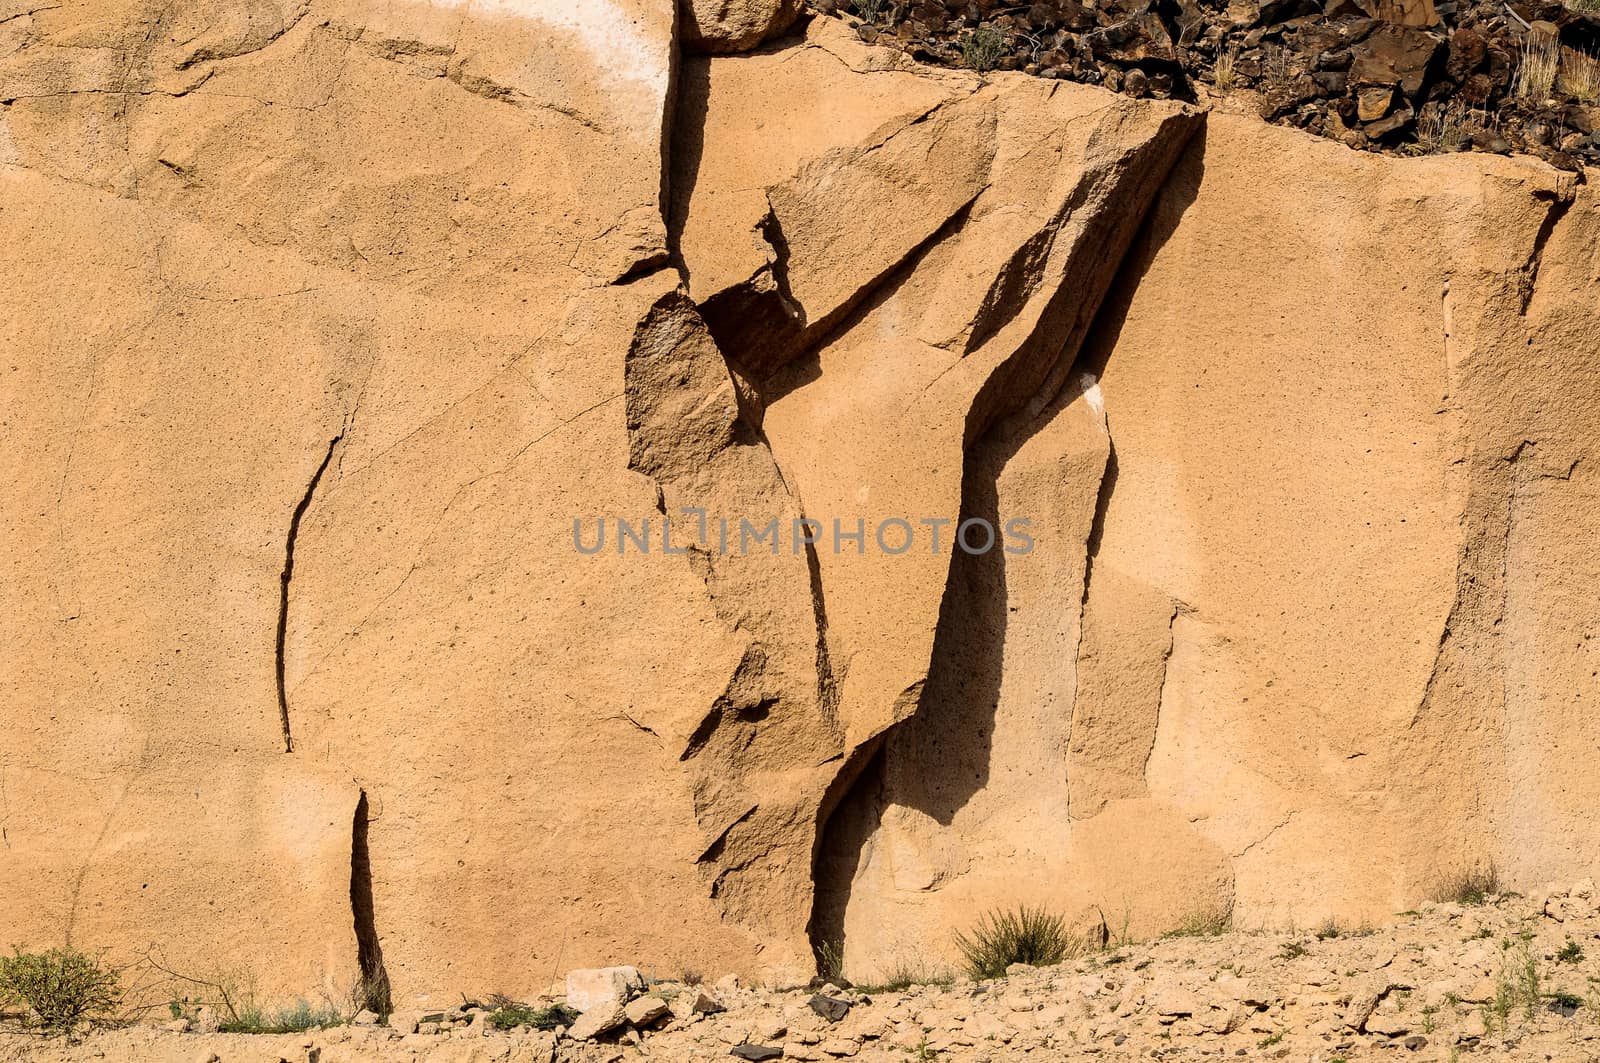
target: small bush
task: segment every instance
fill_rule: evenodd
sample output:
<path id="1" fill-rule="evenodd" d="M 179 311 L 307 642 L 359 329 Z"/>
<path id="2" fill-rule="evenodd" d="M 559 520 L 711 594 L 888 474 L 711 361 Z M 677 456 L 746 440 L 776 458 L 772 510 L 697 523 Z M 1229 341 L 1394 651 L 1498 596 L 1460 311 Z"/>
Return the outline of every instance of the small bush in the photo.
<path id="1" fill-rule="evenodd" d="M 1308 948 L 1300 941 L 1289 941 L 1282 945 L 1279 952 L 1279 957 L 1286 960 L 1293 960 L 1305 955 Z"/>
<path id="2" fill-rule="evenodd" d="M 1490 862 L 1485 864 L 1458 869 L 1439 876 L 1429 894 L 1429 899 L 1439 903 L 1454 903 L 1464 905 L 1483 905 L 1502 890 L 1496 866 Z"/>
<path id="3" fill-rule="evenodd" d="M 1231 911 L 1222 907 L 1199 907 L 1184 914 L 1176 927 L 1163 934 L 1164 938 L 1187 937 L 1213 937 L 1225 933 L 1231 929 Z"/>
<path id="4" fill-rule="evenodd" d="M 993 70 L 1005 54 L 1006 40 L 1004 33 L 993 25 L 983 25 L 967 34 L 961 41 L 962 63 L 968 68 L 981 73 Z"/>
<path id="5" fill-rule="evenodd" d="M 275 1033 L 298 1033 L 317 1028 L 340 1026 L 345 1022 L 345 1017 L 331 1005 L 314 1005 L 301 998 L 292 1006 L 278 1010 L 262 1021 L 260 1030 L 254 1032 Z"/>
<path id="6" fill-rule="evenodd" d="M 1532 1019 L 1541 997 L 1543 975 L 1527 939 L 1523 939 L 1513 946 L 1509 941 L 1503 942 L 1504 953 L 1496 980 L 1496 993 L 1485 1014 L 1486 1025 L 1492 1030 L 1497 1021 L 1502 1032 L 1508 1028 L 1508 1019 L 1512 1011 L 1520 1008 L 1528 1019 Z"/>
<path id="7" fill-rule="evenodd" d="M 853 5 L 857 15 L 864 21 L 870 23 L 876 21 L 885 4 L 885 0 L 854 0 Z"/>
<path id="8" fill-rule="evenodd" d="M 1562 990 L 1559 990 L 1544 994 L 1544 999 L 1549 1002 L 1550 1008 L 1570 1012 L 1574 1011 L 1586 1004 L 1583 998 L 1576 994 Z"/>
<path id="9" fill-rule="evenodd" d="M 0 1003 L 17 1003 L 26 1006 L 30 1023 L 51 1032 L 68 1031 L 82 1021 L 109 1018 L 122 1000 L 119 974 L 104 967 L 99 960 L 73 948 L 58 948 L 39 953 L 28 953 L 14 946 L 12 956 L 0 958 Z"/>
<path id="10" fill-rule="evenodd" d="M 1584 951 L 1581 945 L 1572 939 L 1568 938 L 1563 946 L 1555 955 L 1558 962 L 1576 964 L 1584 958 Z"/>
<path id="11" fill-rule="evenodd" d="M 838 942 L 824 941 L 814 946 L 818 975 L 823 978 L 836 983 L 844 978 L 844 967 L 845 957 L 843 944 Z"/>
<path id="12" fill-rule="evenodd" d="M 1082 945 L 1069 934 L 1064 919 L 1043 909 L 1022 905 L 1013 911 L 997 909 L 984 915 L 970 933 L 956 933 L 955 943 L 965 960 L 968 972 L 976 979 L 1002 977 L 1010 965 L 1020 963 L 1038 967 L 1056 965 L 1076 954 Z"/>
<path id="13" fill-rule="evenodd" d="M 497 1029 L 507 1030 L 522 1026 L 528 1026 L 541 1030 L 550 1030 L 560 1026 L 570 1026 L 578 1017 L 579 1013 L 564 1005 L 558 1004 L 543 1008 L 533 1008 L 525 1004 L 509 1003 L 496 1008 L 489 1016 L 487 1021 Z"/>

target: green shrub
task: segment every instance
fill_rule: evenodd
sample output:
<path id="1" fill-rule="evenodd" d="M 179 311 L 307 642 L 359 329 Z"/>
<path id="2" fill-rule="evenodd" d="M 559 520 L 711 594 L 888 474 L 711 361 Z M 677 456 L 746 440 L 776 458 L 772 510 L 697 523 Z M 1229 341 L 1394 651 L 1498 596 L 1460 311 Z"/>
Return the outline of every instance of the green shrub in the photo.
<path id="1" fill-rule="evenodd" d="M 579 1013 L 564 1005 L 558 1004 L 543 1008 L 535 1008 L 521 1003 L 506 1003 L 489 1014 L 488 1022 L 497 1029 L 507 1030 L 522 1026 L 529 1026 L 541 1030 L 549 1030 L 559 1026 L 570 1026 L 578 1017 Z"/>
<path id="2" fill-rule="evenodd" d="M 29 953 L 14 946 L 12 956 L 0 958 L 0 1003 L 16 1003 L 27 1007 L 29 1022 L 51 1032 L 68 1031 L 82 1021 L 109 1018 L 122 1000 L 119 974 L 104 967 L 99 960 L 73 948 L 58 948 L 39 953 Z"/>
<path id="3" fill-rule="evenodd" d="M 1582 946 L 1569 937 L 1563 946 L 1556 954 L 1556 961 L 1566 963 L 1578 963 L 1584 958 L 1584 951 Z"/>
<path id="4" fill-rule="evenodd" d="M 814 950 L 817 966 L 818 975 L 826 980 L 837 982 L 844 978 L 844 964 L 845 960 L 843 943 L 838 942 L 824 941 L 815 945 Z"/>
<path id="5" fill-rule="evenodd" d="M 1006 38 L 1002 31 L 991 25 L 983 25 L 967 34 L 961 41 L 962 63 L 968 68 L 981 73 L 993 70 L 1005 54 L 1006 46 Z"/>
<path id="6" fill-rule="evenodd" d="M 956 933 L 955 943 L 965 960 L 968 972 L 976 979 L 1001 977 L 1010 965 L 1020 963 L 1035 966 L 1053 966 L 1076 954 L 1082 946 L 1068 932 L 1064 919 L 1043 909 L 1022 905 L 1013 911 L 998 909 L 985 914 L 970 933 Z"/>
<path id="7" fill-rule="evenodd" d="M 347 1017 L 331 1004 L 314 1005 L 301 998 L 292 1006 L 269 1011 L 252 1000 L 237 1002 L 225 1008 L 225 1016 L 218 1027 L 223 1033 L 267 1034 L 298 1033 L 313 1029 L 340 1026 L 347 1022 Z"/>

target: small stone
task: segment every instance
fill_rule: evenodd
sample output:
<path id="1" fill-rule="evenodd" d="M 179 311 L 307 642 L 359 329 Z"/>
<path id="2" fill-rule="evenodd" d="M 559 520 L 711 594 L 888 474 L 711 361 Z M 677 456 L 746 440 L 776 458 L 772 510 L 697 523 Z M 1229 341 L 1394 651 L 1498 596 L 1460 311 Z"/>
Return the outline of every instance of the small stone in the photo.
<path id="1" fill-rule="evenodd" d="M 215 1051 L 207 1050 L 203 1050 L 194 1057 L 193 1063 L 220 1063 L 220 1057 Z"/>
<path id="2" fill-rule="evenodd" d="M 1401 129 L 1411 123 L 1415 116 L 1413 111 L 1408 107 L 1401 107 L 1396 110 L 1386 117 L 1368 124 L 1364 128 L 1370 138 L 1381 137 Z"/>
<path id="3" fill-rule="evenodd" d="M 746 1043 L 738 1045 L 731 1049 L 730 1054 L 740 1059 L 751 1061 L 755 1063 L 783 1058 L 784 1052 L 783 1048 Z"/>
<path id="4" fill-rule="evenodd" d="M 850 1002 L 818 993 L 812 996 L 808 1003 L 811 1010 L 831 1023 L 835 1023 L 844 1019 L 849 1013 L 851 1007 Z"/>
<path id="5" fill-rule="evenodd" d="M 859 1042 L 853 1040 L 841 1038 L 831 1038 L 823 1041 L 819 1047 L 823 1053 L 836 1057 L 851 1057 L 856 1055 L 860 1048 Z"/>
<path id="6" fill-rule="evenodd" d="M 380 1018 L 377 1014 L 367 1009 L 363 1009 L 356 1014 L 351 1020 L 351 1024 L 357 1026 L 369 1027 L 378 1025 Z"/>
<path id="7" fill-rule="evenodd" d="M 1403 1043 L 1405 1048 L 1411 1051 L 1415 1051 L 1419 1050 L 1427 1045 L 1427 1039 L 1420 1035 L 1412 1035 L 1405 1038 Z"/>
<path id="8" fill-rule="evenodd" d="M 1369 1017 L 1364 1028 L 1366 1032 L 1376 1034 L 1393 1037 L 1408 1033 L 1413 1027 L 1412 1021 L 1397 1013 L 1389 1013 L 1378 1011 Z"/>
<path id="9" fill-rule="evenodd" d="M 1367 87 L 1357 93 L 1357 116 L 1359 121 L 1364 122 L 1376 121 L 1387 115 L 1393 103 L 1394 93 L 1393 85 Z"/>
<path id="10" fill-rule="evenodd" d="M 641 996 L 629 1002 L 623 1009 L 628 1022 L 638 1027 L 646 1027 L 656 1022 L 670 1013 L 670 1009 L 665 1001 L 658 997 L 648 996 Z"/>
<path id="11" fill-rule="evenodd" d="M 718 1002 L 699 988 L 691 988 L 675 997 L 670 1004 L 670 1009 L 673 1015 L 681 1020 L 696 1015 L 712 1014 L 724 1010 Z"/>

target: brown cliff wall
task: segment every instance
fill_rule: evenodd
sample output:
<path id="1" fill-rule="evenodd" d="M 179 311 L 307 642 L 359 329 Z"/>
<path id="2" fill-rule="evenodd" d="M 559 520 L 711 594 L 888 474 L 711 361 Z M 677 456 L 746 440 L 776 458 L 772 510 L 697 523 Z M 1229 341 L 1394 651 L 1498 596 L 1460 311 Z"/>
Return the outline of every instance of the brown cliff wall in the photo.
<path id="1" fill-rule="evenodd" d="M 251 968 L 272 993 L 343 988 L 381 963 L 401 1000 L 539 988 L 567 968 L 605 962 L 807 976 L 813 935 L 842 942 L 857 974 L 914 944 L 937 953 L 978 906 L 1018 899 L 1084 904 L 1153 931 L 1205 903 L 1257 922 L 1404 908 L 1440 865 L 1492 857 L 1518 882 L 1588 874 L 1598 856 L 1577 827 L 1594 797 L 1591 507 L 1597 213 L 1587 188 L 1531 160 L 1360 157 L 1298 134 L 1061 83 L 920 69 L 820 21 L 751 55 L 680 59 L 670 3 L 165 3 L 0 8 L 0 330 L 4 330 L 6 723 L 0 743 L 0 928 L 18 943 L 162 948 L 180 968 Z M 921 520 L 1031 518 L 1033 553 L 932 553 Z M 718 515 L 784 529 L 782 549 L 715 550 Z M 685 509 L 708 510 L 710 540 L 676 557 L 660 548 L 664 517 L 680 545 L 698 529 Z M 618 554 L 615 519 L 652 523 L 652 552 Z M 915 548 L 893 556 L 870 540 L 895 517 L 914 525 Z M 833 520 L 868 528 L 865 552 L 832 549 Z M 801 517 L 823 522 L 823 542 L 796 550 L 788 530 Z"/>

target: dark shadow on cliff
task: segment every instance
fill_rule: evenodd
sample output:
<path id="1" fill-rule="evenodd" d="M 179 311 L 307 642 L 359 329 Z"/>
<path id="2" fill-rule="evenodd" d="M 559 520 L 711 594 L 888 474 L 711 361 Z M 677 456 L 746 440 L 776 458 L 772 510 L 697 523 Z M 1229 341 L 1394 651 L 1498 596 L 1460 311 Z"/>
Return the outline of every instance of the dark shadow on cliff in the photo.
<path id="1" fill-rule="evenodd" d="M 704 155 L 705 128 L 710 88 L 709 58 L 705 56 L 683 55 L 676 71 L 663 205 L 664 209 L 670 262 L 686 280 L 687 274 L 681 251 L 681 239 Z"/>
<path id="2" fill-rule="evenodd" d="M 369 843 L 369 802 L 366 790 L 361 790 L 354 816 L 352 841 L 350 893 L 361 983 L 357 988 L 358 1004 L 380 1015 L 387 1015 L 392 1009 L 392 995 L 376 925 Z"/>
<path id="3" fill-rule="evenodd" d="M 868 856 L 886 810 L 892 805 L 918 809 L 945 826 L 989 782 L 1008 608 L 1005 553 L 1000 548 L 985 554 L 955 553 L 941 605 L 926 685 L 916 713 L 889 733 L 826 818 L 815 861 L 815 904 L 810 934 L 814 944 L 846 948 L 845 922 L 852 886 Z M 1190 141 L 1156 197 L 1122 259 L 1074 359 L 1061 394 L 1047 400 L 1037 416 L 1017 415 L 997 423 L 969 451 L 963 478 L 961 518 L 980 517 L 999 527 L 1009 515 L 998 513 L 997 479 L 1008 460 L 1070 402 L 1081 401 L 1080 386 L 1085 374 L 1100 379 L 1117 345 L 1134 297 L 1154 259 L 1197 196 L 1203 174 L 1206 132 L 1203 125 Z M 1085 593 L 1117 477 L 1114 410 L 1107 410 L 1112 442 L 1088 540 Z"/>

